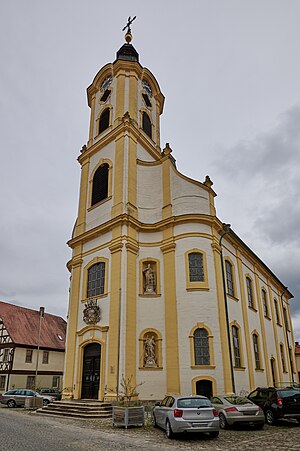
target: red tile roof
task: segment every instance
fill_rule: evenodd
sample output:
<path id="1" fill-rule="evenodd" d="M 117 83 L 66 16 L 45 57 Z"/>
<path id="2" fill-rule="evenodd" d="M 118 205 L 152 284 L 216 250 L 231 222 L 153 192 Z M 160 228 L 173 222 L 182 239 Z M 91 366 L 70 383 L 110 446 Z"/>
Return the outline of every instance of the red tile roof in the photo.
<path id="1" fill-rule="evenodd" d="M 38 311 L 29 309 L 0 301 L 0 316 L 13 342 L 17 344 L 37 347 L 40 316 Z M 62 318 L 51 314 L 45 313 L 41 323 L 40 347 L 61 350 L 65 350 L 66 326 L 66 321 Z"/>
<path id="2" fill-rule="evenodd" d="M 299 344 L 295 344 L 295 353 L 296 355 L 300 355 L 300 345 Z"/>

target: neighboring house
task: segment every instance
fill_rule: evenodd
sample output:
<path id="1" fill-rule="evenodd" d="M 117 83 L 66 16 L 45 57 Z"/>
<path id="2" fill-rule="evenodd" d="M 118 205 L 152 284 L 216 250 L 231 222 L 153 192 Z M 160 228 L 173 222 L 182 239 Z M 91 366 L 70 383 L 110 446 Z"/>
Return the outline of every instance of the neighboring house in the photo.
<path id="1" fill-rule="evenodd" d="M 40 312 L 0 301 L 0 392 L 15 388 L 31 388 L 52 387 L 62 389 L 62 383 L 65 349 L 66 323 L 63 318 L 51 314 L 45 313 L 40 316 Z M 38 345 L 39 341 L 39 354 L 37 353 Z M 40 330 L 40 340 L 39 337 L 39 328 Z M 38 359 L 38 369 L 37 366 L 37 357 Z M 36 376 L 36 367 L 38 371 Z"/>
<path id="2" fill-rule="evenodd" d="M 202 182 L 189 178 L 178 171 L 170 146 L 160 147 L 160 116 L 163 112 L 164 98 L 155 76 L 139 63 L 139 55 L 130 42 L 132 36 L 126 35 L 127 42 L 119 50 L 115 61 L 104 66 L 97 74 L 87 91 L 89 105 L 91 109 L 89 138 L 78 159 L 81 166 L 81 177 L 78 216 L 69 245 L 74 253 L 68 267 L 71 273 L 68 328 L 64 377 L 64 398 L 116 399 L 122 376 L 134 386 L 141 384 L 138 389 L 140 399 L 160 399 L 167 393 L 196 393 L 209 395 L 221 392 L 249 392 L 259 386 L 282 385 L 296 380 L 294 342 L 289 303 L 293 295 L 268 267 L 230 228 L 225 226 L 216 215 L 214 190 L 209 176 Z M 182 125 L 181 117 L 191 114 L 189 104 L 195 100 L 193 93 L 199 82 L 199 74 L 193 74 L 192 64 L 187 70 L 188 85 L 184 80 L 184 104 L 178 97 L 177 127 Z M 186 159 L 192 158 L 188 146 L 184 151 Z"/>
<path id="3" fill-rule="evenodd" d="M 295 350 L 296 366 L 298 374 L 298 380 L 300 384 L 300 347 L 299 342 L 295 342 Z"/>

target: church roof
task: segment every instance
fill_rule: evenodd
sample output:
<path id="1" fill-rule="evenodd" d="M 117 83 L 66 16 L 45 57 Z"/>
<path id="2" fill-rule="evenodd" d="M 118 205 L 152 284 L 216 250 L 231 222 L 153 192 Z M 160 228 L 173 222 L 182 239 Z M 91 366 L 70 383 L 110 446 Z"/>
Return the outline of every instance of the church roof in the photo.
<path id="1" fill-rule="evenodd" d="M 40 317 L 39 311 L 33 310 L 4 302 L 0 300 L 0 318 L 2 318 L 4 325 L 10 337 L 15 344 L 37 347 L 38 341 L 38 336 Z M 62 318 L 58 316 L 46 313 L 45 313 L 41 323 L 40 347 L 54 349 L 61 351 L 65 350 L 66 326 L 66 321 Z"/>

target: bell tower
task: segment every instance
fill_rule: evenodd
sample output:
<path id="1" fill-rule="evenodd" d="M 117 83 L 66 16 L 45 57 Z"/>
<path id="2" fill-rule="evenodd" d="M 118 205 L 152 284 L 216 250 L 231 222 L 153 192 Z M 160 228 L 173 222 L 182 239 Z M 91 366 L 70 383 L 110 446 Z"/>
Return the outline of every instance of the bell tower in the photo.
<path id="1" fill-rule="evenodd" d="M 163 111 L 164 97 L 154 76 L 148 69 L 141 66 L 138 53 L 132 44 L 132 34 L 129 26 L 124 43 L 117 52 L 115 61 L 102 67 L 87 90 L 87 100 L 91 111 L 88 141 L 82 148 L 78 160 L 81 166 L 81 176 L 78 215 L 69 245 L 72 249 L 72 258 L 68 264 L 71 275 L 68 327 L 64 384 L 66 388 L 64 398 L 82 398 L 85 357 L 84 346 L 95 342 L 101 346 L 101 356 L 98 395 L 97 399 L 115 399 L 121 373 L 132 378 L 132 383 L 136 381 L 137 352 L 136 339 L 136 304 L 138 277 L 138 229 L 137 225 L 138 215 L 137 195 L 138 175 L 137 165 L 139 160 L 154 164 L 162 159 L 160 145 L 160 116 Z M 95 319 L 87 317 L 89 310 L 94 307 L 98 312 Z"/>

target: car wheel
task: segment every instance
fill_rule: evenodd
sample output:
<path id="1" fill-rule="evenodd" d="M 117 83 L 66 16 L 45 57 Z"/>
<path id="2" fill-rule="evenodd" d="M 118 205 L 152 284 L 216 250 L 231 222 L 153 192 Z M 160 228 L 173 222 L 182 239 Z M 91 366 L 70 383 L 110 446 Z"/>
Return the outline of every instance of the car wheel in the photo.
<path id="1" fill-rule="evenodd" d="M 220 413 L 219 416 L 219 424 L 221 429 L 225 429 L 228 428 L 228 424 L 226 419 L 223 413 Z"/>
<path id="2" fill-rule="evenodd" d="M 156 429 L 158 426 L 156 420 L 156 418 L 154 414 L 153 415 L 153 425 Z"/>
<path id="3" fill-rule="evenodd" d="M 46 406 L 50 403 L 49 400 L 45 399 L 43 399 L 43 406 Z"/>
<path id="4" fill-rule="evenodd" d="M 256 430 L 260 430 L 264 428 L 264 423 L 257 423 L 259 424 L 255 424 L 254 427 Z"/>
<path id="5" fill-rule="evenodd" d="M 14 408 L 16 406 L 16 402 L 13 400 L 9 400 L 7 403 L 7 407 L 12 408 Z"/>
<path id="6" fill-rule="evenodd" d="M 219 435 L 219 431 L 213 431 L 215 432 L 211 432 L 209 433 L 210 437 L 210 438 L 214 439 L 218 437 Z"/>
<path id="7" fill-rule="evenodd" d="M 174 434 L 171 427 L 169 420 L 167 420 L 166 425 L 166 435 L 168 439 L 172 439 L 174 436 Z"/>
<path id="8" fill-rule="evenodd" d="M 266 410 L 265 414 L 265 418 L 268 425 L 274 425 L 275 423 L 275 418 L 273 412 L 270 410 Z"/>

